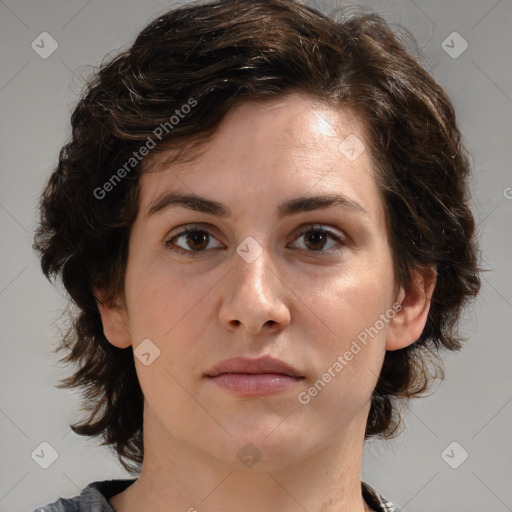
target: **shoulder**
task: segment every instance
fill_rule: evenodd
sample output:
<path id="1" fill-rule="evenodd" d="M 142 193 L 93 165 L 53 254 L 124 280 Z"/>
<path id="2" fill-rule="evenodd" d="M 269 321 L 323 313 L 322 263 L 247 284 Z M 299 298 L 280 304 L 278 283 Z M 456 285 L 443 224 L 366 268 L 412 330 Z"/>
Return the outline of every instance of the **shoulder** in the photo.
<path id="1" fill-rule="evenodd" d="M 392 503 L 381 495 L 380 493 L 368 484 L 362 481 L 362 491 L 363 497 L 368 505 L 372 507 L 376 512 L 405 512 L 403 509 Z"/>
<path id="2" fill-rule="evenodd" d="M 32 512 L 115 512 L 108 501 L 110 497 L 121 492 L 134 482 L 134 478 L 129 480 L 111 480 L 94 482 L 85 487 L 79 495 L 72 498 L 60 498 L 55 502 L 37 508 Z"/>

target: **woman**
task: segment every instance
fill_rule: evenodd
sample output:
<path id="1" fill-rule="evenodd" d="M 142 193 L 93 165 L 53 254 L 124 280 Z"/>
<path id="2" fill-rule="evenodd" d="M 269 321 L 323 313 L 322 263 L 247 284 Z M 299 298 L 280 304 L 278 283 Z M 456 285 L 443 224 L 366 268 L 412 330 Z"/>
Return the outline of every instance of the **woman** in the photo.
<path id="1" fill-rule="evenodd" d="M 78 497 L 36 509 L 40 511 L 232 510 L 385 511 L 401 510 L 360 479 L 364 439 L 374 436 L 390 437 L 398 429 L 397 401 L 420 395 L 427 387 L 438 349 L 460 349 L 455 327 L 463 304 L 479 290 L 473 216 L 467 204 L 468 163 L 449 98 L 378 16 L 346 14 L 337 21 L 292 0 L 225 0 L 182 7 L 159 17 L 140 33 L 133 46 L 99 70 L 72 115 L 73 133 L 41 198 L 41 224 L 35 240 L 45 275 L 60 277 L 77 309 L 73 324 L 61 343 L 67 359 L 79 367 L 63 385 L 82 387 L 90 415 L 72 429 L 78 434 L 102 437 L 137 479 L 91 483 Z"/>

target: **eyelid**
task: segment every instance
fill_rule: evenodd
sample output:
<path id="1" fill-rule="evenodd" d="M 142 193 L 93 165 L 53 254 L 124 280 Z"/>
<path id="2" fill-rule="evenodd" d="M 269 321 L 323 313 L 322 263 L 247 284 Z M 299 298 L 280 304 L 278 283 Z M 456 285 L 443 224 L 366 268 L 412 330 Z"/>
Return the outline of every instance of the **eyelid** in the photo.
<path id="1" fill-rule="evenodd" d="M 294 241 L 298 239 L 305 234 L 311 231 L 320 231 L 326 233 L 330 238 L 335 240 L 339 245 L 344 246 L 348 245 L 345 235 L 324 224 L 318 223 L 312 223 L 300 228 L 298 232 L 294 236 Z M 315 251 L 307 251 L 308 253 L 313 254 L 331 254 L 339 249 L 331 248 L 327 250 Z"/>
<path id="2" fill-rule="evenodd" d="M 311 231 L 320 231 L 326 233 L 329 237 L 337 242 L 339 248 L 329 248 L 328 250 L 312 251 L 314 250 L 301 249 L 313 255 L 331 254 L 340 251 L 339 246 L 347 246 L 346 236 L 330 227 L 326 225 L 317 223 L 311 223 L 300 227 L 296 230 L 292 241 L 296 241 L 302 236 Z M 203 253 L 208 251 L 208 249 L 204 249 L 200 251 L 189 250 L 171 243 L 172 240 L 185 235 L 191 232 L 205 232 L 212 238 L 218 241 L 216 237 L 212 233 L 210 228 L 204 226 L 204 224 L 189 224 L 182 227 L 180 231 L 165 238 L 164 243 L 167 246 L 172 245 L 174 251 L 193 257 L 199 256 Z M 219 249 L 218 246 L 213 249 Z"/>
<path id="3" fill-rule="evenodd" d="M 191 232 L 204 232 L 208 234 L 210 238 L 214 239 L 218 242 L 217 238 L 212 234 L 212 230 L 199 223 L 200 224 L 188 224 L 177 229 L 181 230 L 171 235 L 166 236 L 164 240 L 164 245 L 168 246 L 172 245 L 172 250 L 185 255 L 193 257 L 202 255 L 200 254 L 207 251 L 206 250 L 198 251 L 188 250 L 173 243 L 172 244 L 172 240 L 183 236 Z M 215 249 L 219 249 L 219 247 L 215 247 Z"/>

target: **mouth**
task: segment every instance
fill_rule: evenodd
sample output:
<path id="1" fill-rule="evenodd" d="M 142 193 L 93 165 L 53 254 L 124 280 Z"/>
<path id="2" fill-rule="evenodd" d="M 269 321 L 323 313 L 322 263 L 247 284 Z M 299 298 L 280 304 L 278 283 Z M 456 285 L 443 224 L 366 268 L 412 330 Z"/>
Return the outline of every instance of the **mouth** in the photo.
<path id="1" fill-rule="evenodd" d="M 287 390 L 305 378 L 300 372 L 287 363 L 269 356 L 265 356 L 255 359 L 240 357 L 227 360 L 220 363 L 207 373 L 205 377 L 226 390 L 241 396 L 260 396 Z"/>

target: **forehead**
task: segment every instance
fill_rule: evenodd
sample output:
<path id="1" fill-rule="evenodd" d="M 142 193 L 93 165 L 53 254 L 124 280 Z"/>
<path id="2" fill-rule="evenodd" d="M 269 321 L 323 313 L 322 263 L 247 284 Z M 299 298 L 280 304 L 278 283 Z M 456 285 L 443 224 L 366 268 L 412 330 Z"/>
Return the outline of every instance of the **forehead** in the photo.
<path id="1" fill-rule="evenodd" d="M 324 153 L 336 144 L 335 156 L 338 156 L 339 149 L 337 145 L 350 134 L 357 134 L 362 140 L 367 137 L 361 120 L 352 109 L 335 107 L 313 97 L 299 93 L 292 93 L 277 99 L 253 100 L 240 103 L 228 112 L 213 135 L 204 143 L 198 138 L 187 138 L 182 141 L 166 141 L 164 151 L 146 158 L 144 164 L 144 170 L 149 171 L 165 169 L 170 162 L 177 164 L 185 171 L 187 163 L 192 164 L 200 160 L 205 151 L 215 152 L 218 159 L 230 159 L 237 150 L 244 150 L 246 154 L 253 148 L 281 149 L 280 159 L 286 154 L 309 156 L 310 163 L 314 164 L 315 155 Z"/>
<path id="2" fill-rule="evenodd" d="M 141 208 L 146 208 L 151 201 L 165 190 L 205 195 L 212 192 L 221 202 L 257 196 L 261 199 L 273 197 L 281 202 L 287 198 L 307 194 L 310 190 L 314 193 L 341 192 L 353 197 L 358 196 L 361 203 L 379 218 L 381 206 L 375 182 L 363 124 L 351 110 L 336 108 L 311 97 L 299 94 L 292 94 L 276 100 L 254 101 L 243 103 L 229 111 L 210 140 L 200 146 L 194 157 L 181 160 L 177 157 L 182 146 L 172 147 L 146 161 L 145 172 L 141 179 Z M 195 147 L 189 153 L 194 154 Z"/>

